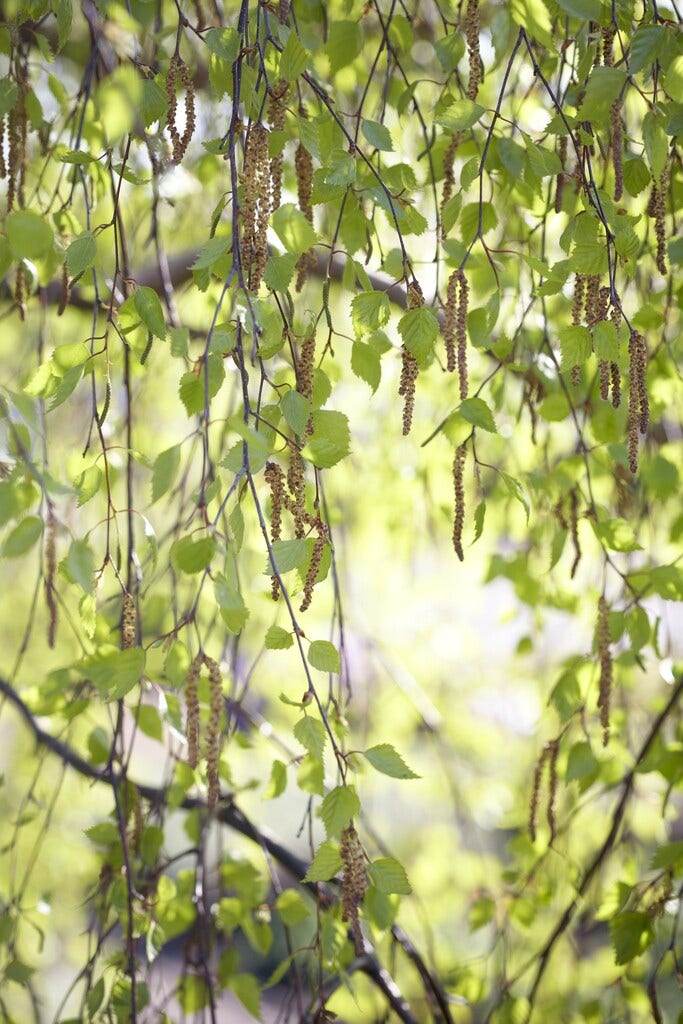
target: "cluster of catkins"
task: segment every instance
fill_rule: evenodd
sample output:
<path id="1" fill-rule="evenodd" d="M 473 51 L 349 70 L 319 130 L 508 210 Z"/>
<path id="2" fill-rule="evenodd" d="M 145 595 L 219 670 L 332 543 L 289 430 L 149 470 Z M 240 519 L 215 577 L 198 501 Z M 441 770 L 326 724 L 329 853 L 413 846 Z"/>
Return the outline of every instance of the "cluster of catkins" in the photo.
<path id="1" fill-rule="evenodd" d="M 209 717 L 206 729 L 204 751 L 206 760 L 208 789 L 207 802 L 210 809 L 215 807 L 220 796 L 219 769 L 221 730 L 221 714 L 223 707 L 222 678 L 219 665 L 214 659 L 200 651 L 192 661 L 185 679 L 186 733 L 188 750 L 187 757 L 188 764 L 194 769 L 198 766 L 200 755 L 200 713 L 198 685 L 202 667 L 206 667 L 209 681 Z"/>

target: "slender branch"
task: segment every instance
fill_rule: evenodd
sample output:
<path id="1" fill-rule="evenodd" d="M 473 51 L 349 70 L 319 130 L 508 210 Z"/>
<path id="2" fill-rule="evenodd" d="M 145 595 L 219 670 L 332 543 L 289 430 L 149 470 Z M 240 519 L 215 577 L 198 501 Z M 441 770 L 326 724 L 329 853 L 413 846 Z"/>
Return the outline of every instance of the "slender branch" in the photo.
<path id="1" fill-rule="evenodd" d="M 590 863 L 578 888 L 575 896 L 567 906 L 539 954 L 533 958 L 538 965 L 529 993 L 529 1011 L 526 1020 L 530 1021 L 534 1007 L 534 1001 L 552 953 L 556 944 L 570 924 L 580 901 L 587 891 L 593 879 L 612 849 L 622 824 L 628 804 L 633 792 L 637 772 L 660 733 L 661 729 L 683 694 L 683 675 L 676 684 L 666 704 L 654 721 L 636 757 L 633 765 L 622 780 L 622 793 L 613 813 L 609 832 Z"/>
<path id="2" fill-rule="evenodd" d="M 85 778 L 114 788 L 122 782 L 122 776 L 110 767 L 96 769 L 68 745 L 42 728 L 28 707 L 8 681 L 0 677 L 0 692 L 18 712 L 39 745 L 43 746 Z M 249 839 L 266 850 L 272 858 L 301 883 L 308 870 L 309 864 L 289 849 L 267 828 L 256 826 L 229 798 L 221 802 L 214 812 L 216 820 Z M 366 974 L 383 994 L 395 1013 L 404 1024 L 418 1024 L 405 998 L 388 971 L 379 961 L 367 939 L 365 953 L 346 969 L 348 974 L 358 970 Z M 140 795 L 154 806 L 163 806 L 168 798 L 166 789 L 133 782 Z M 181 805 L 184 810 L 209 810 L 206 801 L 200 798 L 185 795 Z M 308 887 L 316 899 L 329 903 L 329 893 L 325 887 L 311 883 Z M 421 977 L 430 977 L 430 988 L 436 984 L 419 956 L 410 955 L 414 962 L 419 963 Z M 415 949 L 409 944 L 413 954 Z"/>

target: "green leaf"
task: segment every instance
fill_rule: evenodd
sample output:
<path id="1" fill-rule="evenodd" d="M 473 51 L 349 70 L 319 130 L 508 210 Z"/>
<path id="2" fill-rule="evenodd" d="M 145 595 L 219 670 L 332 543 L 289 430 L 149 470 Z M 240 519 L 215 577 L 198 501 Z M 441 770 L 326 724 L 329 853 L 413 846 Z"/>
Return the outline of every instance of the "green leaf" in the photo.
<path id="1" fill-rule="evenodd" d="M 361 129 L 362 133 L 366 139 L 372 146 L 381 151 L 392 151 L 394 147 L 389 129 L 384 125 L 378 122 L 365 119 L 361 119 Z"/>
<path id="2" fill-rule="evenodd" d="M 221 612 L 221 617 L 229 632 L 233 634 L 239 634 L 249 618 L 249 611 L 239 590 L 230 584 L 223 575 L 218 575 L 215 580 L 214 589 L 216 600 Z"/>
<path id="3" fill-rule="evenodd" d="M 290 202 L 279 207 L 272 216 L 272 225 L 274 229 L 288 253 L 299 255 L 311 249 L 319 239 L 315 231 L 302 212 Z"/>
<path id="4" fill-rule="evenodd" d="M 620 68 L 599 66 L 591 71 L 587 83 L 583 99 L 577 113 L 577 119 L 598 123 L 609 116 L 611 106 L 619 96 L 626 80 L 626 72 Z"/>
<path id="5" fill-rule="evenodd" d="M 227 251 L 231 243 L 231 239 L 229 235 L 222 235 L 220 236 L 215 236 L 206 241 L 198 252 L 197 256 L 190 266 L 192 270 L 200 270 L 212 267 Z"/>
<path id="6" fill-rule="evenodd" d="M 93 593 L 95 577 L 95 555 L 87 540 L 83 539 L 76 539 L 71 544 L 68 554 L 64 561 L 64 566 L 71 580 L 79 586 L 86 594 Z"/>
<path id="7" fill-rule="evenodd" d="M 5 227 L 14 258 L 34 260 L 47 255 L 54 243 L 54 235 L 46 219 L 33 211 L 25 210 L 14 210 L 6 216 Z"/>
<path id="8" fill-rule="evenodd" d="M 66 261 L 67 271 L 71 279 L 79 276 L 95 262 L 97 254 L 97 247 L 95 239 L 91 232 L 85 231 L 71 242 L 66 251 Z"/>
<path id="9" fill-rule="evenodd" d="M 339 836 L 341 832 L 360 811 L 360 802 L 354 787 L 342 785 L 334 788 L 325 797 L 318 812 L 323 822 L 328 839 Z"/>
<path id="10" fill-rule="evenodd" d="M 534 38 L 542 45 L 554 52 L 555 42 L 552 31 L 552 25 L 546 5 L 540 0 L 510 0 L 509 7 L 510 15 L 517 25 L 525 30 L 529 37 Z"/>
<path id="11" fill-rule="evenodd" d="M 558 6 L 569 15 L 584 20 L 596 19 L 599 14 L 599 9 L 601 5 L 594 0 L 557 0 Z"/>
<path id="12" fill-rule="evenodd" d="M 635 75 L 649 65 L 653 64 L 660 52 L 665 41 L 666 29 L 660 25 L 639 26 L 632 38 L 629 59 L 629 70 Z"/>
<path id="13" fill-rule="evenodd" d="M 354 374 L 370 386 L 373 394 L 377 389 L 381 380 L 381 363 L 379 354 L 374 347 L 363 342 L 355 341 L 352 346 L 351 367 Z"/>
<path id="14" fill-rule="evenodd" d="M 329 641 L 318 640 L 311 643 L 308 652 L 307 659 L 310 665 L 320 671 L 339 674 L 341 671 L 341 664 L 339 652 L 335 646 Z"/>
<path id="15" fill-rule="evenodd" d="M 205 535 L 195 539 L 193 534 L 181 538 L 172 545 L 171 552 L 171 562 L 176 570 L 188 574 L 195 574 L 207 568 L 213 557 L 215 550 L 215 542 L 212 535 Z"/>
<path id="16" fill-rule="evenodd" d="M 355 295 L 351 303 L 351 315 L 356 337 L 360 337 L 364 334 L 370 333 L 386 325 L 390 318 L 390 309 L 389 298 L 385 293 L 378 291 L 362 292 Z"/>
<path id="17" fill-rule="evenodd" d="M 156 292 L 153 288 L 145 286 L 139 286 L 135 293 L 133 303 L 136 311 L 142 322 L 152 334 L 165 341 L 166 333 L 165 320 L 160 300 Z"/>
<path id="18" fill-rule="evenodd" d="M 78 666 L 79 672 L 97 688 L 106 701 L 122 699 L 140 680 L 145 666 L 145 651 L 140 647 L 132 647 L 124 650 L 101 650 L 80 662 Z"/>
<path id="19" fill-rule="evenodd" d="M 275 625 L 271 625 L 268 629 L 265 636 L 265 647 L 270 650 L 287 649 L 293 645 L 294 641 L 292 633 L 284 628 Z"/>
<path id="20" fill-rule="evenodd" d="M 351 63 L 361 51 L 363 43 L 363 37 L 361 27 L 358 21 L 344 20 L 332 20 L 330 25 L 326 50 L 329 59 L 331 72 L 333 76 L 337 71 Z"/>
<path id="21" fill-rule="evenodd" d="M 425 361 L 432 351 L 439 332 L 439 322 L 433 311 L 426 306 L 422 306 L 407 312 L 400 320 L 398 324 L 398 330 L 404 343 L 420 365 L 424 365 Z"/>
<path id="22" fill-rule="evenodd" d="M 289 288 L 294 272 L 298 258 L 297 254 L 287 253 L 284 254 L 271 256 L 266 264 L 263 277 L 265 283 L 267 287 L 274 291 L 284 292 Z"/>
<path id="23" fill-rule="evenodd" d="M 234 28 L 211 28 L 203 37 L 210 51 L 230 64 L 234 62 L 238 55 L 241 47 L 241 36 Z"/>
<path id="24" fill-rule="evenodd" d="M 289 34 L 280 57 L 280 77 L 292 84 L 306 68 L 310 56 L 293 29 Z"/>
<path id="25" fill-rule="evenodd" d="M 337 845 L 327 840 L 321 844 L 315 855 L 303 880 L 310 882 L 319 882 L 326 881 L 334 877 L 342 868 L 342 860 Z"/>
<path id="26" fill-rule="evenodd" d="M 369 875 L 377 889 L 382 893 L 392 893 L 409 895 L 412 890 L 405 871 L 401 864 L 393 858 L 385 857 L 373 861 L 369 868 Z"/>
<path id="27" fill-rule="evenodd" d="M 155 460 L 152 475 L 152 503 L 158 501 L 171 487 L 176 477 L 180 464 L 180 445 L 175 445 L 159 454 Z"/>
<path id="28" fill-rule="evenodd" d="M 18 96 L 18 89 L 15 83 L 9 77 L 0 79 L 0 118 L 3 117 L 12 110 L 16 104 Z"/>
<path id="29" fill-rule="evenodd" d="M 275 565 L 279 573 L 283 574 L 301 566 L 308 556 L 308 549 L 305 538 L 290 540 L 279 540 L 272 543 L 273 556 Z M 264 571 L 266 575 L 273 575 L 273 567 L 269 559 Z"/>
<path id="30" fill-rule="evenodd" d="M 287 784 L 287 768 L 283 761 L 275 759 L 272 765 L 270 779 L 263 796 L 264 800 L 275 799 L 285 792 Z"/>
<path id="31" fill-rule="evenodd" d="M 619 343 L 616 328 L 614 324 L 611 320 L 604 320 L 594 325 L 592 332 L 593 347 L 596 358 L 613 362 L 617 362 L 619 355 Z"/>
<path id="32" fill-rule="evenodd" d="M 313 433 L 302 453 L 304 457 L 310 461 L 319 468 L 328 468 L 335 465 L 349 454 L 350 444 L 350 434 L 348 420 L 346 416 L 340 412 L 332 410 L 318 410 L 313 413 Z"/>
<path id="33" fill-rule="evenodd" d="M 666 868 L 673 868 L 676 875 L 680 875 L 680 867 L 683 863 L 683 841 L 679 840 L 661 845 L 653 857 L 651 863 L 651 868 L 654 870 Z"/>
<path id="34" fill-rule="evenodd" d="M 618 914 L 613 917 L 610 922 L 610 931 L 612 942 L 615 952 L 615 961 L 617 965 L 625 965 L 646 951 L 654 940 L 654 929 L 652 921 L 646 913 L 632 911 Z"/>
<path id="35" fill-rule="evenodd" d="M 599 769 L 599 764 L 594 755 L 588 742 L 583 741 L 573 745 L 569 752 L 565 777 L 567 783 L 578 780 L 591 779 L 595 778 Z"/>
<path id="36" fill-rule="evenodd" d="M 2 555 L 7 558 L 19 557 L 31 549 L 42 535 L 43 527 L 42 518 L 35 516 L 27 516 L 12 530 L 5 540 L 2 549 Z"/>
<path id="37" fill-rule="evenodd" d="M 598 538 L 609 550 L 623 552 L 631 552 L 643 549 L 638 542 L 630 525 L 623 519 L 616 517 L 602 522 L 592 522 L 593 528 Z"/>
<path id="38" fill-rule="evenodd" d="M 286 421 L 295 434 L 299 436 L 303 435 L 304 431 L 312 412 L 311 402 L 305 397 L 297 391 L 292 388 L 285 392 L 280 401 L 280 407 Z"/>
<path id="39" fill-rule="evenodd" d="M 476 397 L 464 399 L 458 408 L 459 415 L 472 425 L 493 433 L 497 433 L 497 429 L 493 415 L 487 403 L 483 399 Z"/>
<path id="40" fill-rule="evenodd" d="M 300 893 L 290 888 L 280 893 L 275 902 L 275 908 L 284 924 L 291 927 L 302 922 L 311 916 L 311 909 Z"/>
<path id="41" fill-rule="evenodd" d="M 159 742 L 163 741 L 163 725 L 157 708 L 149 704 L 139 705 L 137 710 L 136 717 L 137 724 L 141 731 L 147 736 Z"/>
<path id="42" fill-rule="evenodd" d="M 179 385 L 179 396 L 189 416 L 200 413 L 204 410 L 206 395 L 206 382 L 205 369 L 197 373 L 189 371 L 182 375 Z M 225 372 L 221 356 L 217 353 L 212 353 L 208 358 L 208 394 L 209 400 L 216 396 L 225 378 Z"/>
<path id="43" fill-rule="evenodd" d="M 388 743 L 381 743 L 365 750 L 363 755 L 378 772 L 397 779 L 414 779 L 420 777 L 409 768 L 399 753 Z"/>
<path id="44" fill-rule="evenodd" d="M 452 133 L 466 130 L 474 126 L 486 112 L 485 108 L 479 104 L 469 99 L 459 99 L 454 101 L 436 115 L 434 121 Z"/>
<path id="45" fill-rule="evenodd" d="M 229 986 L 242 1004 L 252 1017 L 260 1021 L 261 1019 L 260 1001 L 261 991 L 259 983 L 257 979 L 253 974 L 241 972 L 232 976 L 229 982 Z"/>
<path id="46" fill-rule="evenodd" d="M 310 754 L 317 761 L 322 763 L 326 737 L 326 733 L 325 728 L 322 722 L 308 715 L 304 715 L 295 725 L 294 730 L 294 736 L 298 741 Z"/>
<path id="47" fill-rule="evenodd" d="M 559 329 L 559 336 L 561 348 L 561 364 L 563 372 L 570 372 L 574 365 L 583 366 L 591 354 L 592 350 L 592 339 L 588 328 L 582 326 L 568 325 Z"/>
<path id="48" fill-rule="evenodd" d="M 528 499 L 521 485 L 517 479 L 505 473 L 501 473 L 502 478 L 510 495 L 521 504 L 525 512 L 527 525 L 529 523 L 530 507 Z"/>
<path id="49" fill-rule="evenodd" d="M 624 160 L 623 165 L 624 186 L 631 196 L 637 196 L 650 184 L 651 180 L 650 172 L 645 161 L 638 157 L 631 157 Z"/>
<path id="50" fill-rule="evenodd" d="M 662 173 L 668 159 L 669 143 L 661 121 L 649 110 L 644 116 L 642 124 L 643 139 L 647 156 L 654 178 L 658 179 Z"/>

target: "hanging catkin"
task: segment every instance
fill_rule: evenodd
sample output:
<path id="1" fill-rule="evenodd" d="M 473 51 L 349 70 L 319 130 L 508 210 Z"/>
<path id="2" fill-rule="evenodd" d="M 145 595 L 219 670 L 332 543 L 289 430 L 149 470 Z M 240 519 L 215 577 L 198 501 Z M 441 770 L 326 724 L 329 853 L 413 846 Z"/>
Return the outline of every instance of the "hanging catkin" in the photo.
<path id="1" fill-rule="evenodd" d="M 453 540 L 454 550 L 461 563 L 464 559 L 462 544 L 465 510 L 465 501 L 463 475 L 466 456 L 466 448 L 464 444 L 456 449 L 453 462 L 454 502 L 454 517 Z"/>
<path id="2" fill-rule="evenodd" d="M 218 663 L 206 654 L 203 660 L 208 672 L 210 692 L 209 717 L 206 734 L 206 753 L 208 792 L 207 799 L 209 809 L 213 809 L 217 804 L 220 793 L 219 771 L 220 749 L 220 730 L 221 714 L 223 706 L 222 679 Z"/>
<path id="3" fill-rule="evenodd" d="M 166 77 L 167 115 L 167 127 L 173 144 L 173 162 L 178 165 L 183 159 L 194 132 L 196 122 L 195 107 L 195 93 L 193 80 L 189 70 L 177 53 L 171 59 Z M 185 91 L 185 125 L 182 137 L 178 132 L 177 125 L 177 104 L 176 87 L 178 80 Z"/>
<path id="4" fill-rule="evenodd" d="M 480 19 L 479 0 L 468 0 L 465 18 L 465 34 L 468 54 L 469 70 L 469 76 L 467 96 L 472 101 L 476 99 L 481 81 L 481 70 L 482 66 L 479 43 Z"/>
<path id="5" fill-rule="evenodd" d="M 364 952 L 365 946 L 360 926 L 358 909 L 368 888 L 367 875 L 365 867 L 365 857 L 362 846 L 354 826 L 350 824 L 341 834 L 340 854 L 343 863 L 342 884 L 342 921 L 349 923 L 356 955 L 361 956 Z"/>
<path id="6" fill-rule="evenodd" d="M 200 722 L 198 692 L 198 681 L 203 662 L 203 655 L 200 651 L 194 658 L 188 670 L 185 681 L 186 727 L 186 735 L 188 748 L 187 761 L 191 768 L 196 769 L 199 759 L 199 726 Z"/>
<path id="7" fill-rule="evenodd" d="M 598 604 L 597 639 L 600 669 L 598 705 L 600 712 L 600 719 L 603 732 L 603 746 L 608 745 L 610 730 L 610 714 L 613 671 L 610 643 L 608 617 L 608 607 L 604 595 L 600 595 Z"/>

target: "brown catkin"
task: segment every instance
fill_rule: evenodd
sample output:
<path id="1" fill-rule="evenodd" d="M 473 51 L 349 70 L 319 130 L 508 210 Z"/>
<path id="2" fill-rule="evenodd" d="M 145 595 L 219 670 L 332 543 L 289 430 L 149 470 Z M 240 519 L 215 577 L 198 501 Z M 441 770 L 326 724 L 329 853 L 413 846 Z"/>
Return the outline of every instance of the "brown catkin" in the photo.
<path id="1" fill-rule="evenodd" d="M 209 717 L 206 734 L 206 753 L 208 790 L 207 801 L 209 809 L 213 809 L 217 804 L 220 793 L 219 768 L 220 750 L 220 734 L 221 714 L 223 707 L 222 678 L 218 662 L 204 654 L 204 664 L 208 671 L 210 692 Z"/>
<path id="2" fill-rule="evenodd" d="M 657 268 L 662 275 L 667 275 L 667 243 L 665 222 L 669 175 L 668 165 L 666 165 L 660 176 L 656 191 L 653 187 L 653 212 L 655 224 L 655 233 L 657 245 L 656 260 Z"/>
<path id="3" fill-rule="evenodd" d="M 7 164 L 6 164 L 4 151 L 5 147 L 6 123 L 7 122 L 4 113 L 0 119 L 0 179 L 5 179 L 7 176 Z"/>
<path id="4" fill-rule="evenodd" d="M 602 319 L 601 313 L 602 305 L 600 283 L 600 275 L 588 275 L 586 282 L 585 313 L 587 324 L 591 325 Z"/>
<path id="5" fill-rule="evenodd" d="M 415 392 L 419 369 L 417 360 L 404 344 L 401 349 L 402 365 L 398 392 L 404 399 L 402 422 L 402 432 L 405 437 L 410 433 L 414 408 Z"/>
<path id="6" fill-rule="evenodd" d="M 614 408 L 619 408 L 621 401 L 621 388 L 620 371 L 618 362 L 612 361 L 610 365 L 612 396 L 612 404 Z M 617 333 L 617 345 L 618 343 L 618 334 L 621 326 L 622 318 L 621 310 L 616 305 L 612 307 L 610 316 Z"/>
<path id="7" fill-rule="evenodd" d="M 443 333 L 446 351 L 446 363 L 448 372 L 452 372 L 456 369 L 457 359 L 455 338 L 456 326 L 456 310 L 458 281 L 457 270 L 450 275 L 447 286 L 446 301 L 444 312 Z"/>
<path id="8" fill-rule="evenodd" d="M 241 248 L 241 261 L 248 286 L 252 292 L 257 293 L 268 256 L 267 230 L 271 207 L 270 174 L 270 162 L 268 154 L 268 131 L 261 124 L 255 123 L 250 128 L 246 140 L 243 166 L 244 198 L 242 209 L 243 229 Z"/>
<path id="9" fill-rule="evenodd" d="M 48 503 L 44 545 L 45 573 L 44 577 L 46 602 L 48 613 L 48 647 L 54 649 L 58 619 L 58 612 L 55 594 L 56 556 L 56 544 L 55 535 L 56 521 L 52 504 Z"/>
<path id="10" fill-rule="evenodd" d="M 196 769 L 199 759 L 199 719 L 198 680 L 204 660 L 203 655 L 200 651 L 194 658 L 188 670 L 185 681 L 186 729 L 188 750 L 187 761 L 191 768 Z"/>
<path id="11" fill-rule="evenodd" d="M 250 272 L 249 283 L 250 290 L 257 293 L 268 257 L 267 232 L 269 219 L 271 211 L 270 166 L 268 151 L 268 131 L 260 123 L 252 126 L 257 157 L 258 181 L 258 209 L 256 219 L 253 255 Z"/>
<path id="12" fill-rule="evenodd" d="M 556 836 L 556 830 L 555 807 L 558 784 L 557 761 L 558 759 L 559 747 L 557 740 L 553 740 L 546 745 L 548 749 L 549 776 L 548 781 L 548 795 L 546 809 L 546 817 L 550 831 L 550 843 L 552 844 Z"/>
<path id="13" fill-rule="evenodd" d="M 270 516 L 271 530 L 271 538 L 273 542 L 281 538 L 282 516 L 282 510 L 286 500 L 285 491 L 285 480 L 283 472 L 277 464 L 269 462 L 265 468 L 265 478 L 270 487 L 271 497 L 271 512 Z M 274 574 L 271 578 L 271 592 L 274 601 L 279 599 L 279 580 Z"/>
<path id="14" fill-rule="evenodd" d="M 578 497 L 576 487 L 569 492 L 570 506 L 570 530 L 572 542 L 574 550 L 574 557 L 570 572 L 570 579 L 574 578 L 576 572 L 582 556 L 578 532 Z"/>
<path id="15" fill-rule="evenodd" d="M 309 223 L 313 224 L 313 211 L 311 201 L 313 173 L 313 164 L 311 155 L 304 145 L 299 141 L 295 154 L 295 167 L 297 186 L 297 192 L 299 208 Z M 295 288 L 297 292 L 301 291 L 307 279 L 309 271 L 315 263 L 314 255 L 310 249 L 306 252 L 302 253 L 296 265 L 297 273 Z"/>
<path id="16" fill-rule="evenodd" d="M 122 649 L 127 649 L 135 646 L 136 636 L 136 612 L 134 600 L 131 594 L 127 592 L 123 596 L 122 607 L 121 630 L 121 645 Z"/>
<path id="17" fill-rule="evenodd" d="M 609 400 L 610 371 L 610 362 L 601 358 L 598 363 L 599 373 L 599 389 L 601 398 L 605 401 Z"/>
<path id="18" fill-rule="evenodd" d="M 586 286 L 586 276 L 580 273 L 576 273 L 574 291 L 572 306 L 572 325 L 577 326 L 581 324 L 583 315 Z"/>
<path id="19" fill-rule="evenodd" d="M 480 20 L 479 0 L 468 0 L 465 18 L 465 33 L 469 64 L 469 77 L 467 93 L 468 99 L 472 100 L 476 99 L 481 81 L 482 65 L 479 42 Z"/>
<path id="20" fill-rule="evenodd" d="M 532 842 L 535 842 L 537 833 L 536 829 L 537 815 L 543 771 L 548 754 L 548 748 L 546 744 L 541 751 L 536 761 L 533 778 L 532 791 L 530 800 L 528 830 Z"/>
<path id="21" fill-rule="evenodd" d="M 284 129 L 286 109 L 285 105 L 289 89 L 289 84 L 281 78 L 270 95 L 268 109 L 268 118 L 273 132 L 280 132 Z M 284 153 L 282 147 L 279 152 L 270 159 L 271 205 L 273 212 L 280 207 L 281 199 Z"/>
<path id="22" fill-rule="evenodd" d="M 291 510 L 294 520 L 295 538 L 304 538 L 306 531 L 305 486 L 305 467 L 300 451 L 296 446 L 291 446 L 287 478 L 288 485 L 292 498 Z"/>
<path id="23" fill-rule="evenodd" d="M 603 746 L 608 745 L 610 730 L 610 714 L 613 668 L 611 655 L 608 616 L 608 607 L 604 595 L 600 595 L 598 605 L 597 640 L 600 669 L 598 707 L 600 711 L 600 719 L 603 732 Z"/>
<path id="24" fill-rule="evenodd" d="M 456 334 L 460 400 L 466 400 L 468 393 L 467 352 L 467 324 L 468 302 L 468 284 L 463 271 L 461 269 L 457 271 L 459 286 L 459 295 L 456 316 Z"/>
<path id="25" fill-rule="evenodd" d="M 444 155 L 444 183 L 440 211 L 440 216 L 442 223 L 442 236 L 445 240 L 447 233 L 443 225 L 444 208 L 452 196 L 455 185 L 455 176 L 454 167 L 455 155 L 462 140 L 462 132 L 456 132 L 452 137 Z"/>
<path id="26" fill-rule="evenodd" d="M 313 394 L 314 366 L 316 343 L 316 335 L 312 334 L 304 340 L 301 346 L 296 367 L 297 391 L 311 403 Z M 313 431 L 313 419 L 311 414 L 308 419 L 304 431 L 304 437 L 310 436 Z"/>
<path id="27" fill-rule="evenodd" d="M 402 366 L 399 384 L 398 395 L 404 397 L 404 404 L 402 425 L 403 435 L 408 435 L 411 429 L 414 406 L 416 381 L 419 373 L 419 366 L 417 360 L 407 347 L 403 345 L 401 350 L 402 360 Z M 412 310 L 424 306 L 424 296 L 419 282 L 415 279 L 407 285 L 407 309 Z"/>
<path id="28" fill-rule="evenodd" d="M 129 839 L 130 847 L 135 855 L 139 855 L 144 826 L 143 805 L 143 801 L 137 786 L 131 786 L 133 799 L 132 800 L 132 809 L 133 825 Z"/>
<path id="29" fill-rule="evenodd" d="M 300 612 L 305 612 L 311 604 L 315 582 L 318 574 L 328 534 L 326 525 L 319 519 L 316 519 L 316 526 L 318 531 L 311 558 L 304 583 L 303 594 L 303 599 L 300 608 Z"/>
<path id="30" fill-rule="evenodd" d="M 361 956 L 366 950 L 360 926 L 358 909 L 368 888 L 364 851 L 354 826 L 350 824 L 341 834 L 340 855 L 343 863 L 342 884 L 342 921 L 349 923 L 356 955 Z"/>
<path id="31" fill-rule="evenodd" d="M 637 380 L 639 415 L 639 429 L 641 434 L 646 434 L 649 423 L 649 402 L 647 390 L 647 365 L 648 361 L 647 344 L 644 336 L 636 331 L 635 337 L 637 341 L 637 351 L 636 356 L 638 365 L 637 376 Z"/>
<path id="32" fill-rule="evenodd" d="M 628 412 L 628 448 L 629 468 L 634 475 L 637 471 L 638 463 L 639 404 L 638 397 L 638 374 L 639 370 L 638 345 L 635 331 L 630 335 L 629 344 L 629 370 L 630 374 Z"/>
<path id="33" fill-rule="evenodd" d="M 453 543 L 455 552 L 460 562 L 464 560 L 462 544 L 465 510 L 465 500 L 463 476 L 466 457 L 466 448 L 464 444 L 456 449 L 453 462 L 454 502 L 454 514 Z"/>
<path id="34" fill-rule="evenodd" d="M 178 165 L 183 159 L 194 132 L 196 122 L 195 105 L 195 91 L 191 73 L 177 53 L 171 59 L 165 82 L 168 108 L 167 115 L 167 126 L 173 146 L 173 162 Z M 177 125 L 177 105 L 176 86 L 179 81 L 185 92 L 185 125 L 182 137 L 178 132 Z"/>

